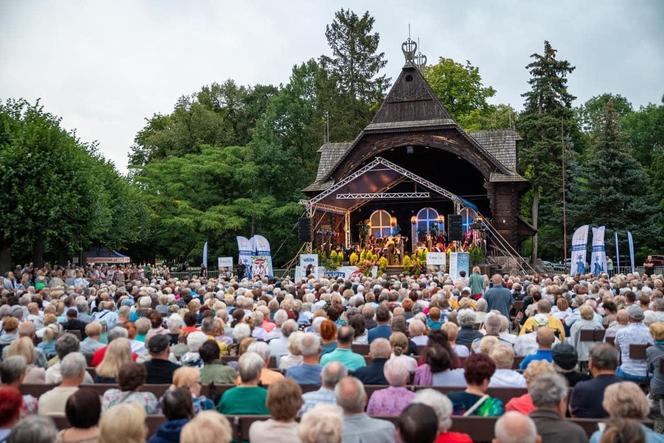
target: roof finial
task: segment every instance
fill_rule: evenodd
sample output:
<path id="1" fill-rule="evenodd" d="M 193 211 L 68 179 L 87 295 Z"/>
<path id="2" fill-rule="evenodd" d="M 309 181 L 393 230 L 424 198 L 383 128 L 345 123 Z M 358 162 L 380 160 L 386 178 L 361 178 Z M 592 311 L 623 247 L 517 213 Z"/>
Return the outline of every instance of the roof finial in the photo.
<path id="1" fill-rule="evenodd" d="M 418 51 L 416 56 L 415 56 L 413 61 L 419 69 L 421 71 L 423 71 L 425 67 L 427 62 L 427 58 L 426 55 L 422 54 L 421 51 Z M 418 48 L 420 45 L 420 41 L 418 36 L 417 43 Z"/>
<path id="2" fill-rule="evenodd" d="M 409 35 L 406 41 L 402 43 L 402 51 L 404 55 L 405 59 L 405 65 L 408 66 L 414 65 L 414 59 L 417 48 L 417 44 L 411 39 L 410 34 L 410 23 L 408 26 L 408 33 Z"/>

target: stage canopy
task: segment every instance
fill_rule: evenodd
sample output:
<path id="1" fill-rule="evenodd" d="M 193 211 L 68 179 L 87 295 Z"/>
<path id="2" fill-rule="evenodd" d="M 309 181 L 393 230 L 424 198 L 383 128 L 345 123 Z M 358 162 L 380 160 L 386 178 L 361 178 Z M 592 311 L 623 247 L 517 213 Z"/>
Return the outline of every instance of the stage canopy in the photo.
<path id="1" fill-rule="evenodd" d="M 89 249 L 86 253 L 86 263 L 91 264 L 119 264 L 130 263 L 131 260 L 130 257 L 124 255 L 116 251 L 106 247 L 97 247 Z"/>

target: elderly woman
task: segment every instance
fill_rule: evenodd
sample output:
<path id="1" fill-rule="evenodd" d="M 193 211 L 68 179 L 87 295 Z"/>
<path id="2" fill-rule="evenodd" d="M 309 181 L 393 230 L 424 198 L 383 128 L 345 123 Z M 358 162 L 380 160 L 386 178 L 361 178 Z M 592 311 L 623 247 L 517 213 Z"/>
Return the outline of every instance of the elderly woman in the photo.
<path id="1" fill-rule="evenodd" d="M 594 343 L 581 341 L 581 330 L 602 330 L 604 329 L 602 325 L 594 320 L 595 313 L 591 306 L 584 304 L 579 309 L 580 319 L 574 322 L 571 328 L 570 337 L 571 344 L 574 346 L 577 351 L 579 363 L 588 363 L 590 349 Z"/>
<path id="2" fill-rule="evenodd" d="M 459 327 L 455 323 L 447 322 L 442 326 L 441 330 L 447 334 L 447 341 L 449 345 L 456 355 L 461 358 L 465 358 L 470 355 L 470 351 L 468 346 L 457 344 L 457 340 L 459 331 Z"/>
<path id="3" fill-rule="evenodd" d="M 487 299 L 481 298 L 476 302 L 475 315 L 476 313 L 476 322 L 479 323 L 484 323 L 485 320 L 488 314 L 488 304 L 486 300 Z"/>
<path id="4" fill-rule="evenodd" d="M 260 382 L 263 386 L 267 386 L 275 382 L 284 378 L 283 374 L 272 369 L 268 369 L 268 365 L 270 360 L 270 349 L 267 343 L 263 342 L 254 342 L 247 348 L 247 352 L 254 352 L 263 358 L 264 362 L 264 366 L 261 372 Z"/>
<path id="5" fill-rule="evenodd" d="M 408 351 L 409 343 L 408 337 L 404 333 L 400 332 L 394 332 L 389 336 L 389 341 L 392 349 L 392 353 L 390 359 L 394 359 L 403 360 L 408 367 L 410 372 L 414 373 L 417 368 L 417 362 L 415 358 L 405 355 Z"/>
<path id="6" fill-rule="evenodd" d="M 0 335 L 0 344 L 5 346 L 10 344 L 18 338 L 18 332 L 17 332 L 19 324 L 18 320 L 15 317 L 8 316 L 3 319 L 2 324 L 2 332 Z"/>
<path id="7" fill-rule="evenodd" d="M 146 414 L 143 408 L 139 404 L 133 403 L 120 404 L 110 409 L 103 414 L 99 424 L 99 443 L 145 443 L 147 435 L 147 428 L 145 425 Z"/>
<path id="8" fill-rule="evenodd" d="M 227 415 L 239 414 L 246 415 L 268 415 L 269 411 L 266 407 L 267 393 L 266 389 L 258 386 L 261 375 L 265 362 L 261 356 L 253 352 L 246 352 L 240 356 L 238 363 L 238 369 L 240 380 L 239 385 L 224 392 L 217 406 L 217 410 L 221 413 Z"/>
<path id="9" fill-rule="evenodd" d="M 368 331 L 366 327 L 366 322 L 362 314 L 357 313 L 352 315 L 351 315 L 348 321 L 349 326 L 353 327 L 354 331 L 354 337 L 353 344 L 368 344 Z"/>
<path id="10" fill-rule="evenodd" d="M 66 403 L 65 410 L 65 414 L 69 423 L 70 427 L 59 432 L 55 443 L 95 443 L 98 441 L 99 433 L 98 425 L 101 413 L 101 405 L 99 396 L 92 390 L 83 388 L 78 390 L 69 397 Z"/>
<path id="11" fill-rule="evenodd" d="M 36 350 L 31 339 L 27 337 L 22 337 L 11 343 L 6 350 L 5 358 L 12 356 L 20 356 L 24 357 L 27 365 L 27 367 L 23 383 L 31 384 L 36 383 L 45 383 L 45 369 L 36 366 L 37 354 Z"/>
<path id="12" fill-rule="evenodd" d="M 174 372 L 173 377 L 173 383 L 171 388 L 186 388 L 190 390 L 192 397 L 192 402 L 195 415 L 196 414 L 201 411 L 214 409 L 214 405 L 212 401 L 205 396 L 201 394 L 201 379 L 199 369 L 191 367 L 181 367 Z"/>
<path id="13" fill-rule="evenodd" d="M 3 386 L 0 389 L 0 403 L 2 406 L 0 409 L 0 441 L 6 442 L 13 428 L 19 420 L 20 416 L 22 401 L 22 396 L 19 390 L 15 387 Z"/>
<path id="14" fill-rule="evenodd" d="M 211 383 L 216 384 L 234 384 L 237 376 L 236 370 L 224 364 L 220 359 L 220 351 L 219 346 L 215 340 L 208 340 L 199 348 L 199 353 L 204 364 L 200 370 L 201 384 L 206 385 Z"/>
<path id="15" fill-rule="evenodd" d="M 527 383 L 523 375 L 513 369 L 514 359 L 515 355 L 512 347 L 502 344 L 497 344 L 488 354 L 491 359 L 495 362 L 497 370 L 492 377 L 489 386 L 491 388 L 496 387 L 527 388 Z"/>
<path id="16" fill-rule="evenodd" d="M 55 347 L 56 341 L 58 334 L 59 329 L 57 324 L 52 324 L 47 326 L 42 329 L 42 338 L 41 342 L 36 347 L 44 354 L 47 359 L 50 359 L 57 355 Z"/>
<path id="17" fill-rule="evenodd" d="M 95 374 L 94 378 L 96 383 L 115 383 L 121 366 L 132 361 L 131 348 L 130 341 L 125 338 L 115 338 L 108 346 L 102 362 L 95 369 Z"/>
<path id="18" fill-rule="evenodd" d="M 182 429 L 180 436 L 180 443 L 195 443 L 213 441 L 220 443 L 230 443 L 232 439 L 232 428 L 227 418 L 215 411 L 204 411 L 195 415 Z"/>
<path id="19" fill-rule="evenodd" d="M 527 385 L 529 386 L 538 375 L 546 373 L 555 373 L 555 369 L 552 363 L 544 360 L 538 360 L 530 363 L 524 372 L 524 377 Z M 529 393 L 526 393 L 518 397 L 513 398 L 506 404 L 505 409 L 507 411 L 516 411 L 526 415 L 531 413 L 535 408 Z"/>
<path id="20" fill-rule="evenodd" d="M 370 398 L 367 407 L 367 413 L 372 416 L 398 416 L 410 403 L 415 393 L 404 387 L 409 383 L 410 375 L 410 369 L 408 363 L 404 360 L 392 358 L 386 362 L 384 368 L 384 374 L 390 386 L 387 388 L 378 390 L 373 393 Z"/>
<path id="21" fill-rule="evenodd" d="M 408 327 L 408 331 L 410 336 L 410 339 L 414 342 L 416 346 L 426 346 L 428 343 L 428 336 L 424 334 L 426 334 L 426 327 L 424 323 L 419 319 L 415 318 L 410 323 Z"/>
<path id="22" fill-rule="evenodd" d="M 456 368 L 456 364 L 454 355 L 450 353 L 448 349 L 442 346 L 436 344 L 429 347 L 425 352 L 425 360 L 431 372 L 431 386 L 460 387 L 466 387 L 467 385 L 464 376 L 464 371 L 460 368 Z M 419 379 L 415 380 L 415 384 L 424 384 L 424 380 Z"/>
<path id="23" fill-rule="evenodd" d="M 298 431 L 298 435 L 302 443 L 341 443 L 341 433 L 343 422 L 343 418 L 341 409 L 334 405 L 319 403 L 303 415 L 301 419 Z"/>
<path id="24" fill-rule="evenodd" d="M 25 357 L 18 355 L 6 357 L 0 364 L 0 377 L 2 381 L 0 387 L 12 387 L 19 389 L 24 382 L 27 366 Z M 27 394 L 23 396 L 23 402 L 21 408 L 22 415 L 34 414 L 37 413 L 38 407 L 38 400 L 31 395 Z"/>
<path id="25" fill-rule="evenodd" d="M 453 407 L 454 415 L 475 416 L 499 416 L 503 414 L 504 408 L 502 401 L 496 398 L 491 397 L 486 394 L 491 378 L 495 372 L 496 368 L 495 363 L 489 357 L 484 354 L 474 354 L 467 358 L 464 364 L 464 376 L 468 386 L 464 392 L 451 392 L 448 397 L 452 401 Z"/>
<path id="26" fill-rule="evenodd" d="M 448 431 L 452 426 L 452 421 L 451 417 L 453 409 L 452 403 L 447 396 L 433 389 L 418 390 L 411 403 L 419 403 L 427 405 L 434 409 L 438 420 L 438 429 L 439 435 L 434 443 L 472 443 L 473 441 L 468 434 L 454 432 Z"/>
<path id="27" fill-rule="evenodd" d="M 320 326 L 321 344 L 321 356 L 327 353 L 331 352 L 335 350 L 337 346 L 336 337 L 337 333 L 337 329 L 336 325 L 333 321 L 325 319 L 327 320 L 323 320 Z"/>
<path id="28" fill-rule="evenodd" d="M 202 344 L 208 340 L 207 335 L 199 331 L 189 332 L 186 339 L 187 352 L 180 358 L 182 365 L 199 368 L 203 366 L 203 362 L 200 357 L 199 350 Z"/>
<path id="29" fill-rule="evenodd" d="M 457 344 L 469 347 L 475 339 L 482 338 L 483 336 L 480 331 L 475 329 L 475 325 L 477 321 L 476 313 L 470 309 L 462 309 L 458 311 L 457 317 L 457 321 L 460 327 L 456 341 Z"/>
<path id="30" fill-rule="evenodd" d="M 638 385 L 632 382 L 620 382 L 609 385 L 605 390 L 602 405 L 609 415 L 612 420 L 619 419 L 630 419 L 640 421 L 640 422 L 646 419 L 650 410 L 648 401 L 645 395 Z M 655 443 L 663 441 L 662 435 L 657 433 L 650 428 L 641 424 L 641 428 L 645 434 L 645 443 Z M 598 443 L 602 440 L 602 431 L 597 431 L 591 436 L 590 443 Z"/>
<path id="31" fill-rule="evenodd" d="M 302 339 L 305 333 L 298 331 L 292 333 L 288 338 L 288 354 L 282 356 L 279 360 L 279 370 L 286 370 L 291 367 L 301 365 L 303 361 L 302 351 L 301 347 Z"/>
<path id="32" fill-rule="evenodd" d="M 267 397 L 267 407 L 270 413 L 270 419 L 263 421 L 257 421 L 252 424 L 249 429 L 249 435 L 250 441 L 260 442 L 267 441 L 276 443 L 285 442 L 298 442 L 298 425 L 295 419 L 299 410 L 303 403 L 301 389 L 297 383 L 290 379 L 284 379 L 273 384 L 269 387 Z"/>
<path id="33" fill-rule="evenodd" d="M 145 384 L 146 376 L 146 371 L 145 366 L 133 362 L 129 362 L 122 365 L 119 370 L 118 379 L 119 389 L 110 389 L 105 392 L 102 399 L 102 409 L 104 412 L 116 405 L 122 403 L 132 402 L 140 404 L 147 414 L 153 414 L 159 412 L 159 403 L 156 397 L 153 393 L 140 391 L 140 388 Z"/>

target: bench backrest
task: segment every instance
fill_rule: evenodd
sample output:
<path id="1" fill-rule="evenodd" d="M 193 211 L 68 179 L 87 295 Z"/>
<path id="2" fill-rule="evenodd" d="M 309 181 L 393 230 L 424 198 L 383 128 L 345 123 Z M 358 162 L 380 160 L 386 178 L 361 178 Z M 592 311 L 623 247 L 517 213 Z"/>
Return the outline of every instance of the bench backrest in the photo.
<path id="1" fill-rule="evenodd" d="M 602 342 L 604 338 L 605 334 L 605 330 L 601 329 L 582 329 L 580 332 L 580 342 Z"/>

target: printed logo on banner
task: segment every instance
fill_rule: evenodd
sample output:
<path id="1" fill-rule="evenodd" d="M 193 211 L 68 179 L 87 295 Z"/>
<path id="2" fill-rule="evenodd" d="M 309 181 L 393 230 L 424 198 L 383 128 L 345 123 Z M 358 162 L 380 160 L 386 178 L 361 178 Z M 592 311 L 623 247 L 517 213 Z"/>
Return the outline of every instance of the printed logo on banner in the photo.
<path id="1" fill-rule="evenodd" d="M 606 272 L 607 264 L 604 235 L 605 233 L 605 225 L 598 228 L 592 228 L 593 236 L 592 244 L 591 267 L 592 274 L 596 276 Z"/>
<path id="2" fill-rule="evenodd" d="M 586 274 L 586 257 L 587 241 L 589 226 L 584 224 L 575 231 L 572 238 L 571 255 L 570 275 L 582 274 Z"/>
<path id="3" fill-rule="evenodd" d="M 426 262 L 427 266 L 446 266 L 446 252 L 428 252 L 426 258 Z"/>

